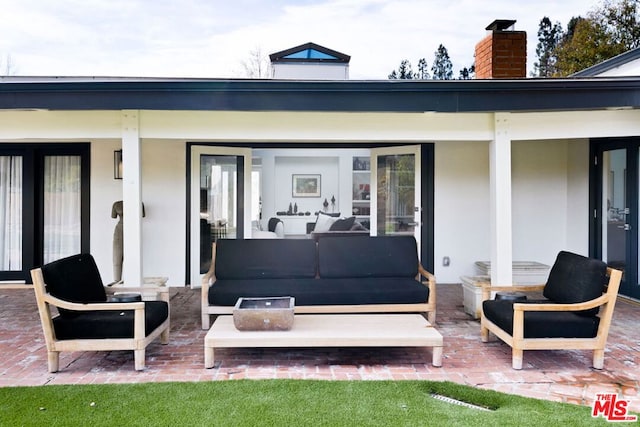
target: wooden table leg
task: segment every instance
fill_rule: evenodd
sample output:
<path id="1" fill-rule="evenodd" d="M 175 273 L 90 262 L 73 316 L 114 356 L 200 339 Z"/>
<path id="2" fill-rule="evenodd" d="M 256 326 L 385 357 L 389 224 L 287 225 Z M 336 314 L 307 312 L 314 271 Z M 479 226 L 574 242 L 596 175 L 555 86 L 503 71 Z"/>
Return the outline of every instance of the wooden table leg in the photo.
<path id="1" fill-rule="evenodd" d="M 442 361 L 443 347 L 441 346 L 435 346 L 433 347 L 432 348 L 432 365 L 436 367 L 441 367 L 442 365 Z"/>
<path id="2" fill-rule="evenodd" d="M 205 345 L 204 351 L 205 367 L 206 368 L 213 368 L 214 366 L 214 348 Z"/>

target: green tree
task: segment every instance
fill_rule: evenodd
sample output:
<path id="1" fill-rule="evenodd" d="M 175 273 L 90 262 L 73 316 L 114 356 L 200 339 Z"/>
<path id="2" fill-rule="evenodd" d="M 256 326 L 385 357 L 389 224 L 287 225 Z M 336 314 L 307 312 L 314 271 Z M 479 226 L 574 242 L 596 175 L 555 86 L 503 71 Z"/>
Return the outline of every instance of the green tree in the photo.
<path id="1" fill-rule="evenodd" d="M 435 58 L 430 74 L 426 58 L 421 58 L 418 62 L 418 71 L 413 72 L 411 64 L 408 60 L 402 60 L 397 70 L 393 70 L 388 76 L 388 79 L 408 79 L 425 80 L 429 79 L 442 80 L 448 80 L 453 79 L 452 63 L 447 50 L 441 43 L 435 53 Z M 470 67 L 466 67 L 459 71 L 459 79 L 473 79 L 475 76 L 475 65 L 471 65 Z"/>
<path id="2" fill-rule="evenodd" d="M 538 43 L 536 49 L 536 53 L 538 60 L 534 64 L 534 70 L 532 75 L 538 77 L 551 77 L 556 72 L 554 51 L 562 40 L 563 32 L 561 24 L 557 22 L 553 25 L 550 19 L 546 16 L 540 21 L 538 33 Z"/>
<path id="3" fill-rule="evenodd" d="M 431 69 L 434 80 L 451 80 L 453 75 L 452 68 L 452 63 L 447 50 L 441 43 L 435 53 L 435 57 L 433 65 Z"/>
<path id="4" fill-rule="evenodd" d="M 403 59 L 400 64 L 397 71 L 395 70 L 390 73 L 388 77 L 390 79 L 413 79 L 414 75 L 410 61 Z"/>
<path id="5" fill-rule="evenodd" d="M 461 80 L 465 80 L 474 79 L 475 77 L 475 64 L 472 64 L 469 68 L 465 67 L 459 71 L 459 79 Z"/>
<path id="6" fill-rule="evenodd" d="M 572 37 L 566 39 L 555 51 L 556 72 L 553 75 L 560 76 L 566 76 L 574 73 L 594 65 L 626 51 L 625 47 L 619 44 L 614 44 L 611 34 L 607 33 L 606 29 L 596 22 L 590 19 L 580 19 L 576 23 Z"/>
<path id="7" fill-rule="evenodd" d="M 572 17 L 569 22 L 567 26 L 567 31 L 562 36 L 562 41 L 563 43 L 571 39 L 575 33 L 575 30 L 577 25 L 580 21 L 585 19 L 579 16 L 577 17 Z"/>
<path id="8" fill-rule="evenodd" d="M 610 0 L 606 0 L 600 14 L 595 14 L 594 19 L 598 21 L 602 26 L 606 28 L 608 33 L 616 44 L 620 44 L 624 46 L 626 50 L 634 49 L 640 46 L 640 4 L 639 0 L 618 0 L 616 3 Z"/>
<path id="9" fill-rule="evenodd" d="M 640 46 L 640 0 L 605 0 L 601 7 L 590 12 L 586 18 L 577 17 L 572 18 L 560 43 L 553 52 L 556 68 L 554 75 L 559 76 L 566 76 L 594 65 L 629 50 Z"/>
<path id="10" fill-rule="evenodd" d="M 421 58 L 418 63 L 418 72 L 413 76 L 417 79 L 425 80 L 430 78 L 430 74 L 429 74 L 427 62 L 425 58 Z"/>

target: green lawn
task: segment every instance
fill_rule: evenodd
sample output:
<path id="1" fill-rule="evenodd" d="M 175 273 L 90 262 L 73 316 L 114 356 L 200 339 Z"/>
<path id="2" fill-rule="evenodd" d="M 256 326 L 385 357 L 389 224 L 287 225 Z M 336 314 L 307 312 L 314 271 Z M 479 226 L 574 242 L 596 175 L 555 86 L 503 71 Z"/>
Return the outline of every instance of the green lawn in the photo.
<path id="1" fill-rule="evenodd" d="M 9 426 L 284 426 L 564 426 L 608 425 L 605 419 L 591 419 L 591 408 L 521 397 L 444 382 L 414 381 L 324 381 L 302 380 L 234 380 L 226 381 L 187 383 L 159 383 L 100 385 L 78 385 L 0 388 L 0 426 Z M 433 393 L 491 409 L 485 411 L 435 399 Z"/>

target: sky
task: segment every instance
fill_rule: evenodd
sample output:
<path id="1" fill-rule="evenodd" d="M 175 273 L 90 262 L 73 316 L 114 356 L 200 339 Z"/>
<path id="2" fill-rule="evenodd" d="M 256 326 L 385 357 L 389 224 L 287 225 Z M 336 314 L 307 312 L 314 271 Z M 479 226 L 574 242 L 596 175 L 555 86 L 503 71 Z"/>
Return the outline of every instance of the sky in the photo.
<path id="1" fill-rule="evenodd" d="M 259 51 L 266 55 L 311 42 L 351 56 L 349 75 L 354 80 L 384 79 L 406 58 L 416 70 L 419 58 L 425 58 L 430 68 L 439 44 L 446 46 L 453 65 L 454 77 L 462 68 L 473 65 L 475 44 L 487 35 L 486 26 L 496 19 L 516 19 L 515 30 L 528 32 L 528 75 L 533 69 L 539 22 L 545 15 L 565 28 L 571 17 L 586 14 L 602 3 L 594 0 L 243 0 L 0 0 L 0 70 L 5 71 L 8 59 L 12 65 L 12 75 L 33 76 L 195 77 L 214 78 L 241 78 L 245 76 L 243 64 L 251 59 L 251 52 Z"/>

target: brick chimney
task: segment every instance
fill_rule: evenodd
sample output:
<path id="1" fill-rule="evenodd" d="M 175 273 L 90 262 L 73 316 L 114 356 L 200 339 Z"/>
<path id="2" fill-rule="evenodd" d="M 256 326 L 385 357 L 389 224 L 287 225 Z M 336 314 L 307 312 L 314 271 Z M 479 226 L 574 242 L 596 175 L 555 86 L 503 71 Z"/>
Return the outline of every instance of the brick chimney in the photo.
<path id="1" fill-rule="evenodd" d="M 486 29 L 489 33 L 485 38 L 478 43 L 475 48 L 475 75 L 476 79 L 521 78 L 526 78 L 526 59 L 527 54 L 526 45 L 526 31 L 514 31 L 515 20 L 495 20 Z"/>

